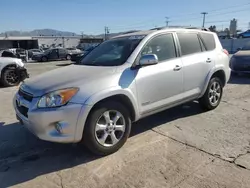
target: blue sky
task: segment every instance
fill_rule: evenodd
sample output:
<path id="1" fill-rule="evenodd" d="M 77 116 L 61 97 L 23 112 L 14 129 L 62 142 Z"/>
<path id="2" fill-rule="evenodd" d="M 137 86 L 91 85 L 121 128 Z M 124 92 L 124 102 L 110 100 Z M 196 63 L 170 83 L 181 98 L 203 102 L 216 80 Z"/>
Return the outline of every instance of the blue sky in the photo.
<path id="1" fill-rule="evenodd" d="M 234 18 L 238 19 L 238 24 L 240 28 L 247 29 L 250 21 L 250 0 L 220 0 L 176 0 L 172 1 L 168 0 L 1 0 L 0 7 L 0 32 L 12 30 L 27 31 L 38 29 L 48 28 L 79 33 L 83 32 L 86 34 L 96 34 L 103 33 L 105 25 L 109 27 L 111 32 L 116 32 L 137 29 L 146 29 L 156 27 L 163 26 L 165 21 L 165 17 L 169 17 L 170 25 L 184 25 L 201 26 L 202 22 L 202 16 L 200 13 L 204 11 L 208 12 L 206 26 L 215 25 L 220 29 L 229 26 L 229 21 Z"/>

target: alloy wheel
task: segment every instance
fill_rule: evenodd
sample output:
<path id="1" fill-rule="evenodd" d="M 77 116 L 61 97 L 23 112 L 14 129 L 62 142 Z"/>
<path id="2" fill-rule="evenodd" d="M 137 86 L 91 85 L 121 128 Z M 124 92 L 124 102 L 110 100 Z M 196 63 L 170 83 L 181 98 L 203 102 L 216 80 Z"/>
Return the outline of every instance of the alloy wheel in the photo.
<path id="1" fill-rule="evenodd" d="M 99 118 L 96 124 L 95 129 L 95 136 L 98 143 L 105 147 L 111 147 L 115 145 L 122 139 L 125 132 L 126 126 L 125 119 L 123 115 L 118 111 L 114 110 L 108 110 L 110 111 L 105 111 Z"/>
<path id="2" fill-rule="evenodd" d="M 219 83 L 215 81 L 215 82 L 212 83 L 208 94 L 209 96 L 209 100 L 211 104 L 211 105 L 216 106 L 219 101 L 221 96 L 222 90 L 220 84 L 221 83 Z"/>

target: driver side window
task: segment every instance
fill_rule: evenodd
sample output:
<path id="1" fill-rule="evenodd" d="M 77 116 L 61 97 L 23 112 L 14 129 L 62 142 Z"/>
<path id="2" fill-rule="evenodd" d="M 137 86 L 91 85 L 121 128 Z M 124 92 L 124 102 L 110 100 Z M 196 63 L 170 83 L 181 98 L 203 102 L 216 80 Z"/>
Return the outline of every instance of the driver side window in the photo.
<path id="1" fill-rule="evenodd" d="M 165 34 L 157 36 L 150 40 L 142 50 L 140 56 L 146 55 L 149 54 L 153 54 L 157 55 L 159 62 L 165 61 L 169 59 L 171 59 L 177 57 L 176 55 L 176 51 L 174 42 L 173 35 L 171 34 Z"/>

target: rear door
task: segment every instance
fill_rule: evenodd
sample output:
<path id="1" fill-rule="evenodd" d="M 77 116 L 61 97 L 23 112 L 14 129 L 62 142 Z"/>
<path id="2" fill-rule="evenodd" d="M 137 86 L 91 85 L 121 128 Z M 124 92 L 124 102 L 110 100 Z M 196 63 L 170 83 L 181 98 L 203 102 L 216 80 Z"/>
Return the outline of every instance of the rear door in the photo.
<path id="1" fill-rule="evenodd" d="M 198 96 L 200 94 L 204 87 L 205 81 L 210 70 L 213 68 L 214 64 L 214 58 L 212 54 L 214 54 L 212 52 L 208 52 L 205 46 L 203 41 L 198 33 L 186 32 L 182 32 L 184 33 L 177 33 L 178 38 L 181 52 L 181 57 L 183 65 L 184 85 L 184 98 L 194 98 Z"/>

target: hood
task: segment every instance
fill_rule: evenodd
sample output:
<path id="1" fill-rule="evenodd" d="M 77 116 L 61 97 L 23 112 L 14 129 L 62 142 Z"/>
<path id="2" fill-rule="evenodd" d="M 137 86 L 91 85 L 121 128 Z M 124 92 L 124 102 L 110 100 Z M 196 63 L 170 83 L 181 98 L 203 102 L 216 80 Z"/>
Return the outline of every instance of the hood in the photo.
<path id="1" fill-rule="evenodd" d="M 241 57 L 250 56 L 250 50 L 242 50 L 240 51 L 239 51 L 232 56 L 236 57 Z"/>
<path id="2" fill-rule="evenodd" d="M 10 63 L 16 64 L 21 67 L 25 66 L 24 65 L 24 64 L 21 59 L 9 57 L 0 57 L 0 64 L 12 64 Z"/>
<path id="3" fill-rule="evenodd" d="M 100 79 L 100 78 L 108 76 L 115 73 L 117 68 L 115 67 L 111 67 L 91 66 L 75 65 L 71 65 L 65 67 L 56 69 L 42 74 L 33 78 L 27 79 L 22 86 L 25 91 L 29 92 L 34 94 L 34 96 L 40 96 L 51 91 L 52 91 L 69 87 L 79 87 L 85 83 L 86 83 L 95 79 Z"/>

